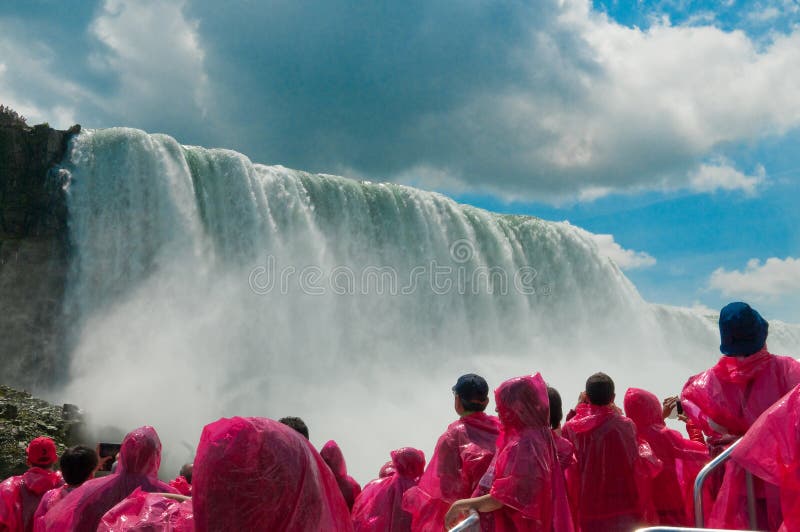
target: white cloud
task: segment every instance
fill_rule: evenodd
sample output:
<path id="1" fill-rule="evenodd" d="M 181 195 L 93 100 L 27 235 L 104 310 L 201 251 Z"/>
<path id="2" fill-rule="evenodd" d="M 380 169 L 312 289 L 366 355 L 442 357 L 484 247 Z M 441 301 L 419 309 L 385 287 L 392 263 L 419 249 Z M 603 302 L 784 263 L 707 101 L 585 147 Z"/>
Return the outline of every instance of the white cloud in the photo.
<path id="1" fill-rule="evenodd" d="M 52 65 L 57 60 L 54 51 L 49 47 L 41 43 L 16 43 L 12 37 L 11 27 L 0 20 L 0 57 L 3 61 L 0 65 L 0 103 L 9 106 L 26 118 L 30 125 L 47 122 L 56 127 L 66 128 L 76 123 L 76 109 L 79 102 L 88 96 L 88 92 L 80 84 L 64 79 L 60 79 L 52 75 Z"/>
<path id="2" fill-rule="evenodd" d="M 90 27 L 90 33 L 104 46 L 89 58 L 90 63 L 98 72 L 110 72 L 116 75 L 119 82 L 116 93 L 102 95 L 108 111 L 133 121 L 140 122 L 143 115 L 147 117 L 163 115 L 192 120 L 192 115 L 203 114 L 207 111 L 208 78 L 204 69 L 204 53 L 197 34 L 198 22 L 190 20 L 184 15 L 185 0 L 157 1 L 107 0 Z"/>
<path id="3" fill-rule="evenodd" d="M 649 267 L 656 264 L 656 259 L 647 253 L 644 252 L 625 249 L 615 241 L 613 235 L 607 234 L 588 234 L 597 246 L 600 254 L 610 259 L 618 265 L 622 270 L 629 270 Z"/>
<path id="4" fill-rule="evenodd" d="M 98 126 L 127 125 L 171 133 L 183 142 L 200 143 L 212 138 L 261 162 L 276 162 L 324 173 L 349 169 L 349 174 L 398 181 L 447 191 L 492 193 L 510 199 L 549 201 L 591 201 L 613 193 L 671 189 L 734 190 L 752 194 L 767 180 L 763 172 L 739 169 L 718 157 L 721 150 L 800 128 L 800 28 L 759 41 L 740 31 L 723 31 L 705 17 L 676 27 L 663 17 L 645 30 L 621 25 L 593 9 L 589 0 L 544 0 L 535 5 L 513 2 L 502 9 L 514 28 L 498 27 L 496 11 L 479 4 L 417 3 L 406 20 L 388 19 L 385 10 L 367 10 L 355 20 L 370 32 L 352 31 L 353 16 L 345 2 L 331 0 L 322 15 L 301 3 L 239 3 L 222 10 L 214 2 L 106 0 L 88 27 L 90 56 L 74 58 L 54 41 L 48 45 L 7 32 L 17 21 L 0 19 L 0 55 L 7 70 L 0 74 L 0 98 L 45 120 L 76 118 Z M 48 67 L 59 62 L 80 61 L 95 75 L 70 79 Z M 787 13 L 795 2 L 758 3 L 763 11 L 775 6 Z M 203 113 L 221 115 L 204 121 Z"/>
<path id="5" fill-rule="evenodd" d="M 709 287 L 719 291 L 726 296 L 749 297 L 756 299 L 788 297 L 795 297 L 800 291 L 800 258 L 788 257 L 784 259 L 772 257 L 762 263 L 759 259 L 750 259 L 743 271 L 737 270 L 728 271 L 723 268 L 719 268 L 713 272 L 709 280 Z"/>
<path id="6" fill-rule="evenodd" d="M 764 182 L 766 175 L 765 169 L 761 166 L 757 166 L 755 175 L 749 176 L 736 169 L 726 161 L 720 160 L 712 164 L 702 164 L 696 169 L 690 173 L 690 187 L 694 190 L 701 192 L 713 192 L 719 190 L 740 190 L 749 195 L 755 194 L 757 187 Z"/>

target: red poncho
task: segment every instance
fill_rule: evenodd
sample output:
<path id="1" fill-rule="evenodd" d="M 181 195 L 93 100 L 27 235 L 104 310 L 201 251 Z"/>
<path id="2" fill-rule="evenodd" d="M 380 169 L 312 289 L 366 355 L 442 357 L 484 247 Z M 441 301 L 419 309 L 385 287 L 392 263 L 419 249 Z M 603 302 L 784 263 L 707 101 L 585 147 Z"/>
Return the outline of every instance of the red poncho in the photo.
<path id="1" fill-rule="evenodd" d="M 178 493 L 185 496 L 191 496 L 191 485 L 186 478 L 180 475 L 169 482 L 169 485 Z"/>
<path id="2" fill-rule="evenodd" d="M 634 422 L 616 412 L 612 405 L 600 406 L 582 403 L 577 410 L 577 415 L 565 424 L 561 434 L 574 444 L 577 464 L 568 470 L 567 477 L 574 514 L 582 532 L 599 531 L 630 530 L 643 521 L 651 504 L 648 495 L 650 480 L 660 471 L 661 464 L 653 455 L 647 444 L 638 442 Z"/>
<path id="3" fill-rule="evenodd" d="M 518 377 L 504 382 L 495 392 L 495 401 L 502 426 L 499 438 L 490 495 L 505 506 L 493 512 L 495 529 L 499 532 L 510 531 L 538 531 L 571 532 L 573 528 L 562 472 L 557 450 L 549 424 L 549 403 L 546 384 L 538 373 L 534 376 Z"/>
<path id="4" fill-rule="evenodd" d="M 192 500 L 182 502 L 154 493 L 147 493 L 137 487 L 134 492 L 107 512 L 103 517 L 97 529 L 98 532 L 158 531 L 183 532 L 193 532 Z"/>
<path id="5" fill-rule="evenodd" d="M 169 485 L 158 480 L 157 475 L 161 457 L 161 443 L 156 432 L 152 427 L 144 426 L 129 433 L 122 442 L 116 473 L 100 478 L 89 480 L 71 492 L 45 515 L 44 522 L 48 532 L 70 532 L 76 530 L 95 530 L 106 512 L 129 495 L 138 487 L 150 492 L 175 492 Z"/>
<path id="6" fill-rule="evenodd" d="M 417 532 L 440 532 L 444 525 L 444 517 L 451 504 L 457 500 L 470 497 L 491 462 L 495 452 L 497 438 L 499 434 L 499 423 L 497 419 L 482 412 L 477 412 L 460 418 L 449 425 L 438 441 L 433 456 L 420 480 L 418 485 L 408 490 L 403 498 L 403 509 L 412 514 L 412 531 Z"/>
<path id="7" fill-rule="evenodd" d="M 390 452 L 395 473 L 371 482 L 367 485 L 356 500 L 352 513 L 353 526 L 356 532 L 402 532 L 410 530 L 411 522 L 411 514 L 403 510 L 401 506 L 404 493 L 410 488 L 416 485 L 425 468 L 425 459 L 422 451 L 410 447 L 406 447 Z"/>
<path id="8" fill-rule="evenodd" d="M 777 402 L 756 421 L 732 454 L 732 460 L 763 480 L 779 487 L 782 512 L 784 520 L 780 530 L 788 532 L 800 530 L 800 384 Z M 740 489 L 734 497 L 740 501 L 745 501 L 746 493 Z"/>
<path id="9" fill-rule="evenodd" d="M 352 509 L 355 499 L 361 493 L 361 488 L 357 481 L 347 473 L 346 463 L 342 452 L 338 445 L 334 440 L 330 440 L 325 444 L 320 452 L 322 458 L 332 471 L 342 494 L 349 509 Z"/>
<path id="10" fill-rule="evenodd" d="M 708 435 L 709 445 L 728 444 L 744 434 L 758 417 L 773 404 L 800 382 L 800 362 L 790 357 L 771 355 L 766 348 L 746 357 L 722 356 L 715 366 L 700 374 L 689 378 L 682 391 L 681 400 L 685 414 Z"/>
<path id="11" fill-rule="evenodd" d="M 32 467 L 22 475 L 11 477 L 0 483 L 0 531 L 6 526 L 11 532 L 20 531 L 28 532 L 33 531 L 34 515 L 41 500 L 46 492 L 63 484 L 63 480 L 56 472 L 38 467 Z"/>
<path id="12" fill-rule="evenodd" d="M 658 518 L 658 524 L 681 526 L 690 526 L 694 523 L 692 502 L 693 484 L 696 476 L 709 459 L 708 451 L 705 445 L 684 438 L 676 431 L 667 428 L 662 417 L 662 405 L 655 395 L 645 390 L 630 387 L 626 392 L 624 400 L 625 413 L 636 425 L 638 437 L 647 443 L 656 457 L 661 461 L 663 466 L 660 472 L 652 481 L 652 499 Z"/>
<path id="13" fill-rule="evenodd" d="M 235 418 L 221 419 L 206 426 L 203 430 L 195 459 L 192 483 L 193 497 L 194 525 L 197 532 L 228 530 L 233 531 L 256 530 L 310 532 L 325 530 L 347 531 L 352 530 L 348 509 L 332 473 L 310 442 L 290 427 L 266 418 Z"/>
<path id="14" fill-rule="evenodd" d="M 62 486 L 52 489 L 45 493 L 40 502 L 34 516 L 33 528 L 34 532 L 45 532 L 44 516 L 57 504 L 77 487 L 68 485 L 62 485 Z"/>
<path id="15" fill-rule="evenodd" d="M 771 355 L 765 347 L 756 353 L 745 357 L 724 356 L 710 369 L 689 379 L 683 389 L 681 398 L 685 414 L 707 434 L 713 456 L 744 434 L 760 415 L 800 382 L 800 362 L 790 357 Z M 734 463 L 726 465 L 721 487 L 707 520 L 707 527 L 732 528 L 747 522 L 746 506 L 740 506 L 737 497 L 729 497 L 731 490 L 744 483 L 744 473 Z M 778 490 L 756 479 L 755 485 L 756 495 L 765 511 L 760 511 L 759 525 L 771 529 L 777 528 L 780 521 L 780 504 Z"/>

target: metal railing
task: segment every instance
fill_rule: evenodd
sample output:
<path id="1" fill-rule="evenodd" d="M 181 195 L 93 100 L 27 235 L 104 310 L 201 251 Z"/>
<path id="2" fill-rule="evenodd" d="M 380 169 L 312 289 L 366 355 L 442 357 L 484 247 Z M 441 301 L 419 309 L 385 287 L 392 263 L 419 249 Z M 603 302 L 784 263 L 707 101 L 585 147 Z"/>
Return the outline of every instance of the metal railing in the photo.
<path id="1" fill-rule="evenodd" d="M 459 523 L 449 530 L 449 532 L 464 532 L 471 528 L 474 525 L 478 524 L 480 520 L 479 514 L 473 510 L 467 518 Z"/>
<path id="2" fill-rule="evenodd" d="M 739 438 L 726 449 L 707 464 L 700 472 L 697 476 L 694 485 L 695 526 L 703 530 L 705 518 L 703 508 L 703 485 L 709 474 L 727 461 L 733 451 L 743 438 Z M 747 498 L 747 509 L 750 529 L 755 531 L 757 522 L 753 478 L 750 472 L 745 470 L 745 475 Z"/>

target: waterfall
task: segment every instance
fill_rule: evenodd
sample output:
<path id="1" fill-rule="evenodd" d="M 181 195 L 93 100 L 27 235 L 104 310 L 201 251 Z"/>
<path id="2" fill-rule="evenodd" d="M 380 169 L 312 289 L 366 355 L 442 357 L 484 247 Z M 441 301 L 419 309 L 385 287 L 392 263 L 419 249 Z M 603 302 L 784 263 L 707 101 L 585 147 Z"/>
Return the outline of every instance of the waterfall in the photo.
<path id="1" fill-rule="evenodd" d="M 711 365 L 719 355 L 715 321 L 689 310 L 649 305 L 614 264 L 600 255 L 589 233 L 566 222 L 550 222 L 532 217 L 499 215 L 457 203 L 442 195 L 388 183 L 373 183 L 256 164 L 234 151 L 182 146 L 170 137 L 127 128 L 84 131 L 73 142 L 65 165 L 72 255 L 65 309 L 71 328 L 71 362 L 65 396 L 90 410 L 96 423 L 132 428 L 141 424 L 154 424 L 164 440 L 167 466 L 175 469 L 190 456 L 203 424 L 227 415 L 303 416 L 318 447 L 328 439 L 338 440 L 357 479 L 373 479 L 391 449 L 412 444 L 430 453 L 437 437 L 454 415 L 450 387 L 461 373 L 478 372 L 495 388 L 503 379 L 539 370 L 570 406 L 589 374 L 603 370 L 614 377 L 620 395 L 628 385 L 648 387 L 658 394 L 676 394 L 687 377 Z M 776 350 L 800 345 L 796 329 L 778 327 Z"/>

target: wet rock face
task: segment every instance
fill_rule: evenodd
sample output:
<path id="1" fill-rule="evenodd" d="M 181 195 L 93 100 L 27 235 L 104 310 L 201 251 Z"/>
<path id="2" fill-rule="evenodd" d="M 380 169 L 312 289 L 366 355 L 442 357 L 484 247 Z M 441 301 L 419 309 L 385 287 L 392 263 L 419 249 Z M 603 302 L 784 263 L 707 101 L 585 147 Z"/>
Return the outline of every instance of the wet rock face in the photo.
<path id="1" fill-rule="evenodd" d="M 64 370 L 62 301 L 66 279 L 68 246 L 67 211 L 63 185 L 53 167 L 61 161 L 71 135 L 81 128 L 76 125 L 68 131 L 54 130 L 45 124 L 29 127 L 22 122 L 0 115 L 0 382 L 33 389 L 42 388 L 54 383 Z"/>
<path id="2" fill-rule="evenodd" d="M 53 405 L 43 400 L 33 397 L 28 393 L 0 385 L 0 480 L 12 475 L 20 474 L 27 469 L 26 458 L 26 447 L 33 438 L 40 436 L 47 436 L 55 440 L 59 456 L 67 447 L 88 441 L 82 412 L 73 405 Z"/>

